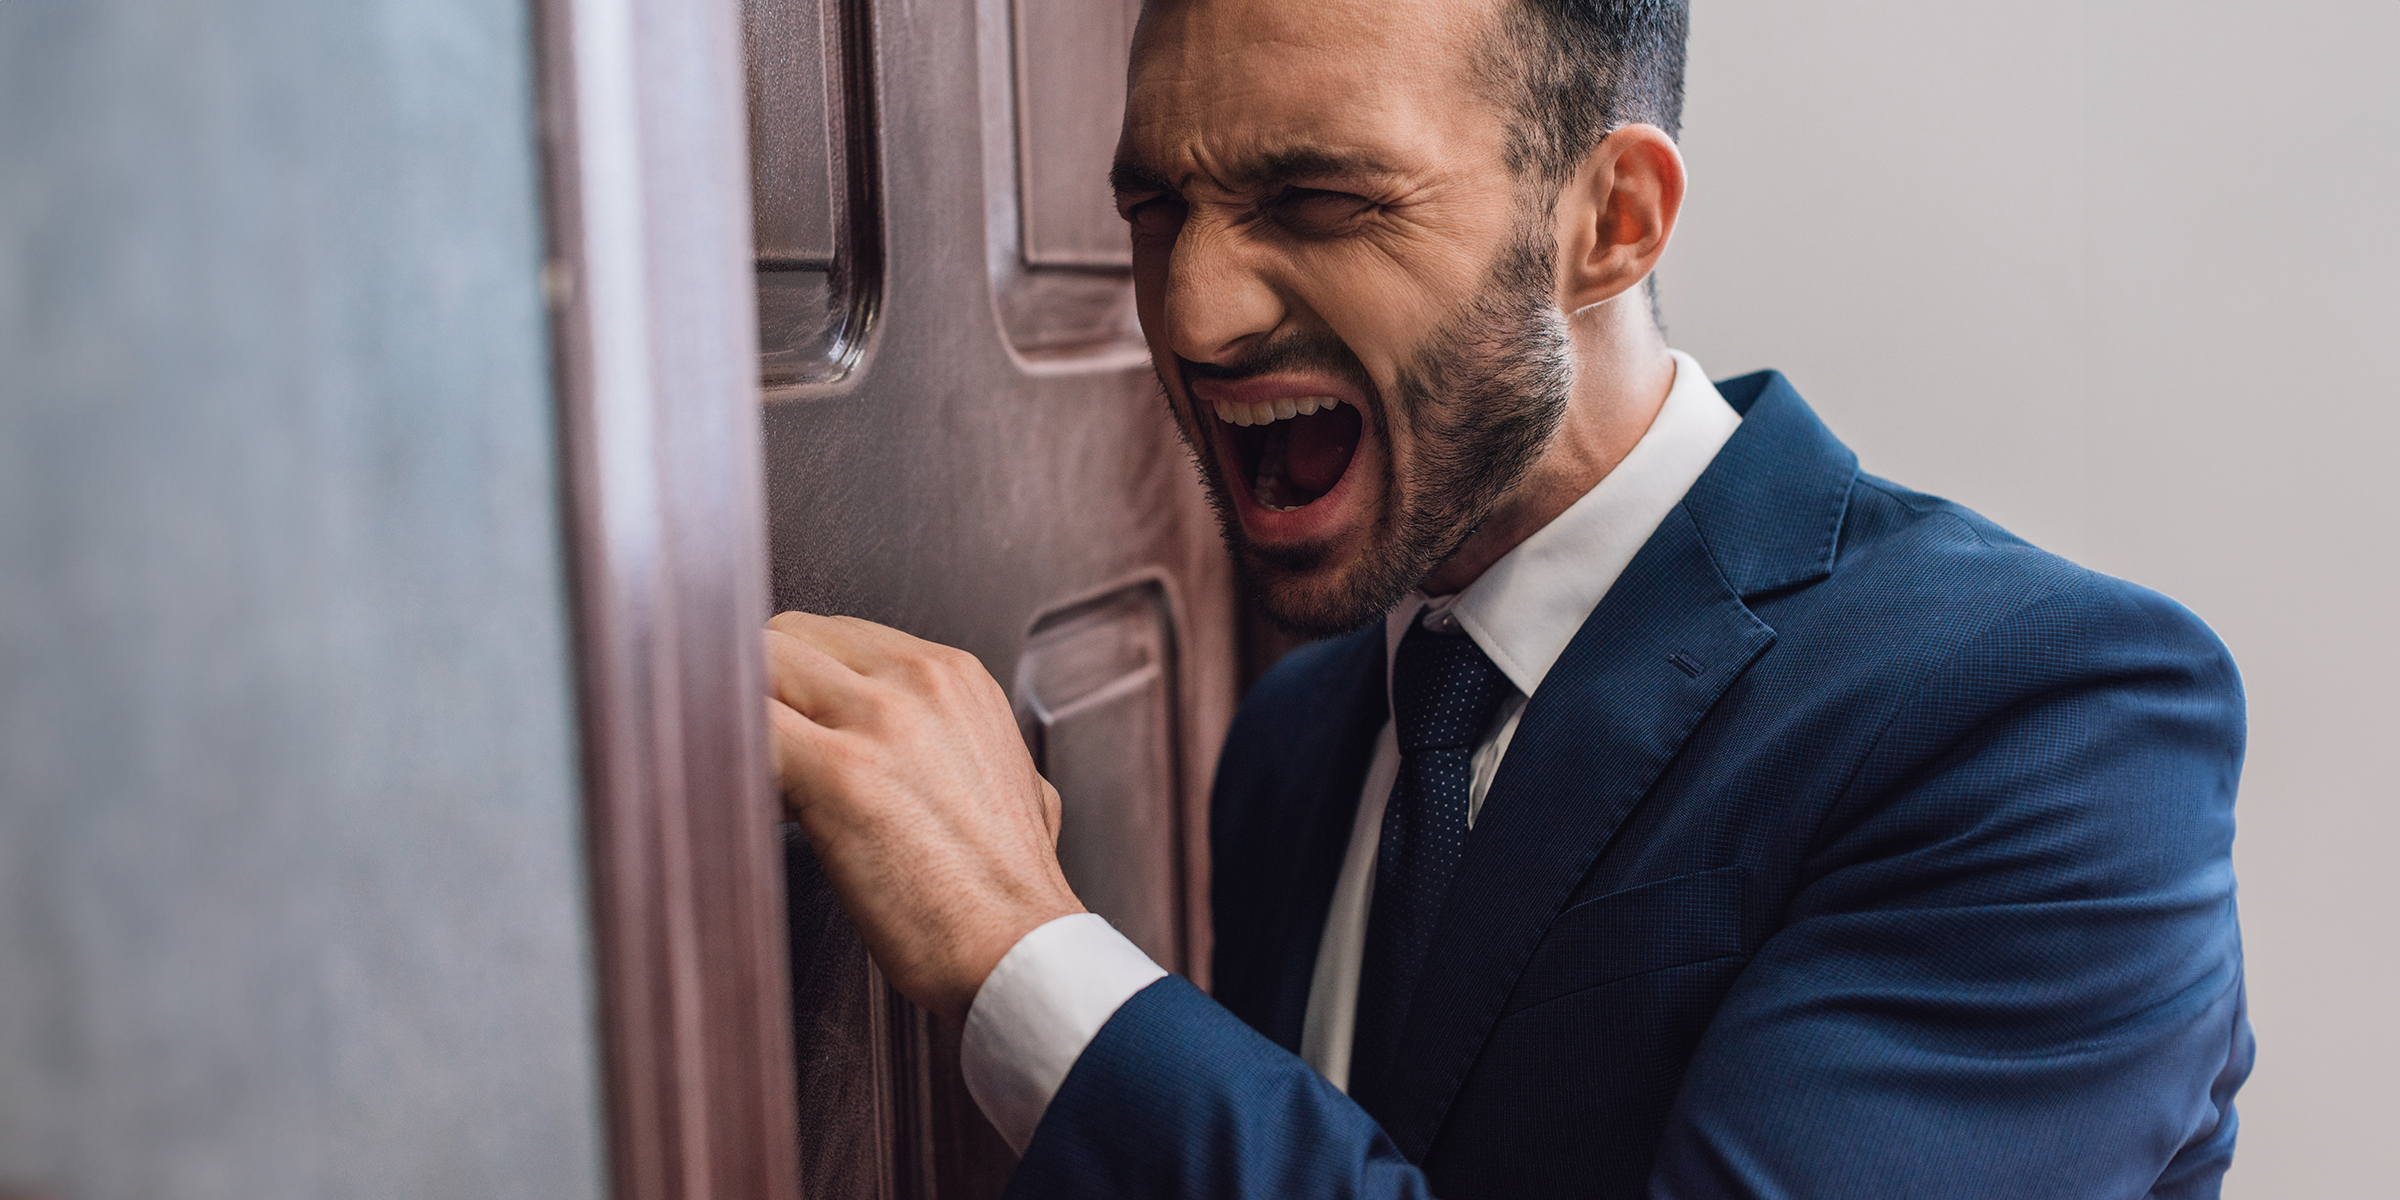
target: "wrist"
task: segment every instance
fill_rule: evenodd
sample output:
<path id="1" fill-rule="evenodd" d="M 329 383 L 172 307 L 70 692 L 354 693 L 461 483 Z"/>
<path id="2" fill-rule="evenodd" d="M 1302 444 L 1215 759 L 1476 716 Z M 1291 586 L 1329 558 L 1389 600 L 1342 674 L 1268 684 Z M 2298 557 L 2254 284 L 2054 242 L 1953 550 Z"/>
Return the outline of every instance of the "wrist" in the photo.
<path id="1" fill-rule="evenodd" d="M 945 980 L 925 1007 L 955 1026 L 962 1026 L 980 991 L 998 965 L 1027 935 L 1057 919 L 1089 911 L 1069 893 L 1061 898 L 1011 907 L 1005 914 L 999 914 L 963 944 L 950 970 L 944 972 Z"/>

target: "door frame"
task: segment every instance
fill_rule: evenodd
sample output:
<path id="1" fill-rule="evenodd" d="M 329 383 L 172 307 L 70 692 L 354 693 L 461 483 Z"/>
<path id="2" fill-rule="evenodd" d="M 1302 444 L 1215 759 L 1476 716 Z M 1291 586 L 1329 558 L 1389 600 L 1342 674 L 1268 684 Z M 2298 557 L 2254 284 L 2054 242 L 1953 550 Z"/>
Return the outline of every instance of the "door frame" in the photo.
<path id="1" fill-rule="evenodd" d="M 573 595 L 609 1169 L 615 1200 L 700 1200 L 717 1195 L 799 1200 L 795 1097 L 778 825 L 780 804 L 767 777 L 759 630 L 766 616 L 767 574 L 740 13 L 737 0 L 538 0 L 535 11 L 549 257 L 542 271 L 550 302 Z"/>

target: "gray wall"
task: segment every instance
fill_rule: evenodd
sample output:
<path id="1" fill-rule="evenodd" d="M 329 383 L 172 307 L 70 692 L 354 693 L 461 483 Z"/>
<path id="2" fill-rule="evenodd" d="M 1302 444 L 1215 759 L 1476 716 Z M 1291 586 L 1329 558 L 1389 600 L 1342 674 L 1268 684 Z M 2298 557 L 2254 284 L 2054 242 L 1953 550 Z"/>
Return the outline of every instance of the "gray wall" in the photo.
<path id="1" fill-rule="evenodd" d="M 2389 617 L 2400 493 L 2400 117 L 2400 7 L 2389 0 L 2287 0 L 2267 6 L 2210 0 L 2036 0 L 2010 5 L 1929 4 L 1921 0 L 1696 0 L 1686 142 L 1694 189 L 1661 283 L 1672 339 L 1719 375 L 1780 366 L 1872 470 L 1967 503 L 2050 549 L 2175 595 L 2209 621 L 2234 650 L 2249 689 L 2252 732 L 2236 856 L 2260 1066 L 2241 1100 L 2243 1139 L 2226 1194 L 2250 1198 L 2386 1195 L 2400 1028 L 2391 1018 L 2400 942 L 2400 799 L 2389 764 L 2400 708 L 2400 623 Z"/>
<path id="2" fill-rule="evenodd" d="M 46 1188 L 62 1199 L 588 1196 L 602 1193 L 594 1025 L 540 253 L 528 7 L 522 0 L 0 0 L 0 1188 Z"/>

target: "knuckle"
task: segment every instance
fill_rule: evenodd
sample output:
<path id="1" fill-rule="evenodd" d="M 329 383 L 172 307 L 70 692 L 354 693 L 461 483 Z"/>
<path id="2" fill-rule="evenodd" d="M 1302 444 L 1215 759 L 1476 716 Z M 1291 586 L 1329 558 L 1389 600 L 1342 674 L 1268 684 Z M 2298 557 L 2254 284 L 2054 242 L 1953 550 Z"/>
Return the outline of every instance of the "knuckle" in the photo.
<path id="1" fill-rule="evenodd" d="M 823 789 L 823 798 L 836 800 L 840 808 L 858 807 L 861 795 L 872 790 L 872 781 L 881 766 L 880 750 L 870 739 L 849 735 L 839 735 L 822 741 L 816 748 L 814 775 L 830 786 Z"/>
<path id="2" fill-rule="evenodd" d="M 906 660 L 906 672 L 910 685 L 917 691 L 939 696 L 948 690 L 956 668 L 945 656 L 946 650 L 911 657 Z"/>
<path id="3" fill-rule="evenodd" d="M 899 722 L 909 707 L 905 692 L 886 686 L 871 686 L 864 689 L 857 699 L 858 708 L 862 723 L 874 727 L 887 727 Z"/>
<path id="4" fill-rule="evenodd" d="M 795 676 L 799 673 L 798 665 L 791 660 L 791 656 L 781 652 L 792 640 L 786 635 L 770 631 L 765 638 L 767 668 L 772 678 L 783 678 Z"/>
<path id="5" fill-rule="evenodd" d="M 841 774 L 847 777 L 853 777 L 869 770 L 877 760 L 874 743 L 867 739 L 851 736 L 834 739 L 830 748 L 831 765 Z"/>

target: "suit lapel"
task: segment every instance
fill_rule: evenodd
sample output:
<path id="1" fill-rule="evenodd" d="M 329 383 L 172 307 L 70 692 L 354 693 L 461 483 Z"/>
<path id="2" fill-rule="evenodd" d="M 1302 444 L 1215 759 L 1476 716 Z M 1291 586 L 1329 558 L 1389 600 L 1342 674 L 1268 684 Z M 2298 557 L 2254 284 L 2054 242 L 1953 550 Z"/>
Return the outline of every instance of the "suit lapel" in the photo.
<path id="1" fill-rule="evenodd" d="M 1385 1128 L 1406 1155 L 1420 1160 L 1532 951 L 1561 905 L 1724 688 L 1773 637 L 1715 571 L 1688 515 L 1679 509 L 1669 516 L 1586 623 L 1529 702 L 1462 859 L 1403 1031 Z M 1696 676 L 1678 662 L 1699 665 Z"/>
<path id="2" fill-rule="evenodd" d="M 1530 699 L 1462 859 L 1402 1034 L 1384 1126 L 1404 1154 L 1421 1161 L 1531 954 L 1560 908 L 1717 699 L 1776 635 L 1746 607 L 1743 597 L 1821 579 L 1831 569 L 1856 463 L 1779 376 L 1769 373 L 1721 384 L 1721 391 L 1745 416 L 1744 425 L 1621 575 Z"/>

